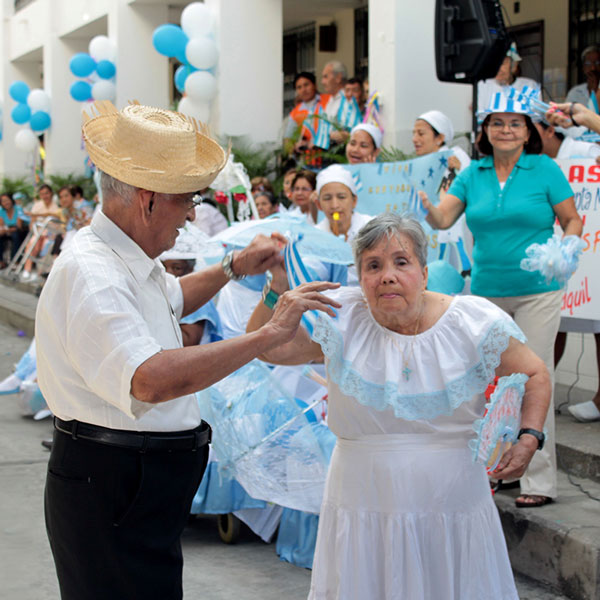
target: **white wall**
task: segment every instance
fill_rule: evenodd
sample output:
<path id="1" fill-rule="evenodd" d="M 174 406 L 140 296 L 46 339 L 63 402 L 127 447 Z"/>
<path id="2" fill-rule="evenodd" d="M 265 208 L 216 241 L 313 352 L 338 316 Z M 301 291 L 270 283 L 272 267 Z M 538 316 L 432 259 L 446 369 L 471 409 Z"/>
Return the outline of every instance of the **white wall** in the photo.
<path id="1" fill-rule="evenodd" d="M 276 142 L 280 136 L 280 129 L 283 117 L 282 12 L 282 0 L 209 0 L 205 3 L 210 6 L 217 15 L 217 42 L 219 49 L 219 62 L 217 73 L 219 94 L 213 104 L 211 126 L 223 136 L 248 136 L 254 142 Z"/>
<path id="2" fill-rule="evenodd" d="M 472 88 L 468 85 L 444 83 L 437 80 L 435 66 L 434 43 L 434 18 L 435 0 L 422 0 L 418 3 L 370 1 L 369 6 L 369 74 L 370 92 L 380 91 L 383 110 L 383 120 L 385 129 L 384 146 L 397 146 L 405 152 L 413 152 L 411 137 L 412 127 L 417 116 L 428 110 L 435 109 L 441 110 L 452 119 L 456 133 L 470 129 L 470 114 L 468 108 L 471 101 Z"/>

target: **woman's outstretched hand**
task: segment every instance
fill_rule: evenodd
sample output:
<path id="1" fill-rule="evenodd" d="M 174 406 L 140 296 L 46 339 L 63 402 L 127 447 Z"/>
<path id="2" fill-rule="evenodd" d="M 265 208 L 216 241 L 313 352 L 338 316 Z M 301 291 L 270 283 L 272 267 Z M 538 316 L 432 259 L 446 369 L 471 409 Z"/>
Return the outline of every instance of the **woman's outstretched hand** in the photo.
<path id="1" fill-rule="evenodd" d="M 273 315 L 265 326 L 272 328 L 278 333 L 282 343 L 286 343 L 294 338 L 299 327 L 302 316 L 306 311 L 315 310 L 324 312 L 332 317 L 336 317 L 333 308 L 341 308 L 340 304 L 320 292 L 337 288 L 341 285 L 337 283 L 316 281 L 300 285 L 295 289 L 284 292 L 277 301 Z"/>

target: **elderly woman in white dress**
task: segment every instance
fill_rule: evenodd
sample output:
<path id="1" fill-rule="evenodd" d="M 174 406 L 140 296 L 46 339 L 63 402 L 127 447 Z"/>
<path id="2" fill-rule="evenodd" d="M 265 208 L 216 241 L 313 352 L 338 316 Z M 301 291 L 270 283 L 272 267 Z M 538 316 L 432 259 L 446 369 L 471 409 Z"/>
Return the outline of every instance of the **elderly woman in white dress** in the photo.
<path id="1" fill-rule="evenodd" d="M 285 292 L 284 278 L 274 274 L 273 291 L 279 293 L 278 314 L 291 316 L 305 310 L 321 309 L 311 338 L 305 329 L 299 327 L 291 341 L 260 358 L 283 365 L 325 360 L 329 398 L 329 426 L 338 438 L 331 462 L 322 508 L 309 599 L 359 600 L 518 600 L 498 514 L 491 495 L 484 466 L 473 462 L 467 444 L 473 435 L 472 424 L 484 412 L 484 391 L 495 375 L 504 376 L 518 371 L 529 376 L 523 401 L 521 427 L 536 431 L 542 428 L 550 397 L 549 375 L 542 361 L 525 345 L 520 330 L 505 313 L 481 297 L 449 296 L 427 291 L 426 236 L 417 221 L 386 212 L 364 226 L 353 241 L 361 288 L 329 289 L 333 284 L 313 283 Z M 499 478 L 519 477 L 540 444 L 536 435 L 522 431 L 518 442 L 504 454 L 494 474 Z M 273 310 L 259 303 L 247 327 L 253 331 L 270 320 Z M 338 309 L 336 318 L 330 318 L 332 305 Z"/>

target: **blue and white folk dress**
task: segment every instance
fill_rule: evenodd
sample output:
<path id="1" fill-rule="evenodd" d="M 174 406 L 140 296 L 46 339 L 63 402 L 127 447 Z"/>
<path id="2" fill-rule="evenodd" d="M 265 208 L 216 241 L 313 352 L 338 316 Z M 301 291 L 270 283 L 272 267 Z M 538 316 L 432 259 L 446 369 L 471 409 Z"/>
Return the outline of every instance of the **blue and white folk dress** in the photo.
<path id="1" fill-rule="evenodd" d="M 312 336 L 323 348 L 328 377 L 329 408 L 328 424 L 338 439 L 331 461 L 320 517 L 309 600 L 518 600 L 501 525 L 484 467 L 473 462 L 467 441 L 474 437 L 472 423 L 484 413 L 484 392 L 511 337 L 524 341 L 521 331 L 505 313 L 483 298 L 458 295 L 434 326 L 417 336 L 400 335 L 379 325 L 371 314 L 359 288 L 341 288 L 329 294 L 343 304 L 336 321 L 321 315 Z M 402 372 L 405 363 L 411 370 L 408 380 Z"/>

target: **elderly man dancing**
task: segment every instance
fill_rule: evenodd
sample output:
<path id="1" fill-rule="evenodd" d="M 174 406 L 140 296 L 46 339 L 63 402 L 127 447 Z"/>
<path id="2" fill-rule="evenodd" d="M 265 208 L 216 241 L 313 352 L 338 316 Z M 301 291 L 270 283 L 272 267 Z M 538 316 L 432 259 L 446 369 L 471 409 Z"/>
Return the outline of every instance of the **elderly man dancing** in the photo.
<path id="1" fill-rule="evenodd" d="M 222 263 L 177 280 L 166 274 L 157 257 L 174 244 L 179 228 L 194 218 L 195 192 L 209 185 L 227 160 L 224 151 L 194 122 L 179 114 L 134 104 L 118 112 L 110 102 L 97 103 L 93 116 L 84 118 L 83 132 L 89 156 L 102 172 L 103 207 L 89 226 L 79 231 L 56 262 L 40 297 L 36 321 L 39 383 L 55 418 L 54 442 L 48 466 L 45 497 L 46 523 L 63 599 L 174 599 L 182 597 L 182 559 L 180 536 L 207 460 L 208 427 L 201 419 L 194 392 L 207 387 L 259 355 L 292 338 L 304 309 L 329 309 L 330 302 L 318 294 L 303 307 L 283 307 L 257 332 L 214 344 L 183 348 L 178 319 L 210 300 L 228 280 L 262 272 L 280 262 L 281 237 L 258 237 L 244 251 L 228 254 Z M 335 284 L 314 284 L 315 293 Z"/>

